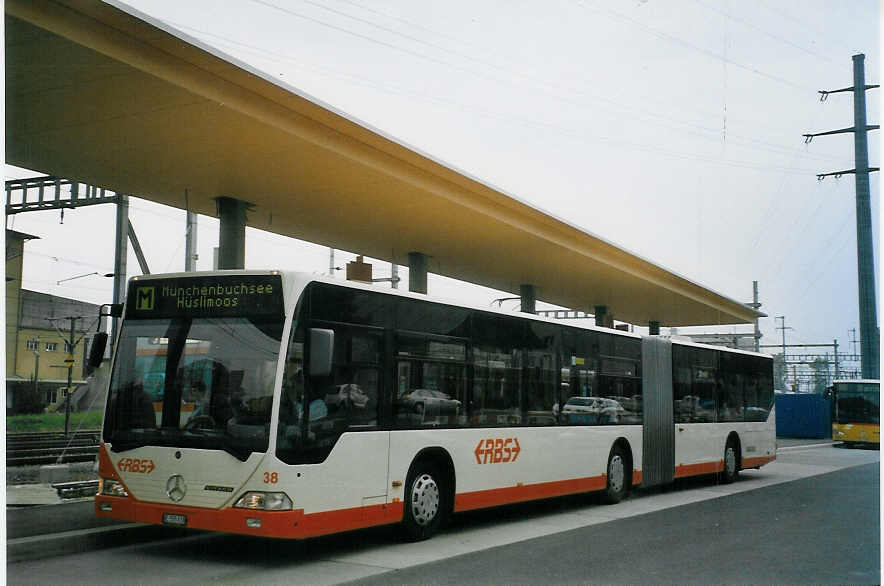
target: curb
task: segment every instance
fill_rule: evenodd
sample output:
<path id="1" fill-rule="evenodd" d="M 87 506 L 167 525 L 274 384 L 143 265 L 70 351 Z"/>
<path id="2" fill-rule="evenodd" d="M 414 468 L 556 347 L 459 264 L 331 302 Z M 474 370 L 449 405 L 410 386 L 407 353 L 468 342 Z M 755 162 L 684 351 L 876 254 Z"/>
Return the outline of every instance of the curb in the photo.
<path id="1" fill-rule="evenodd" d="M 781 447 L 777 448 L 777 452 L 797 451 L 802 450 L 813 449 L 825 447 L 830 447 L 834 446 L 835 442 L 834 441 L 830 442 L 818 443 L 802 445 L 795 446 Z"/>

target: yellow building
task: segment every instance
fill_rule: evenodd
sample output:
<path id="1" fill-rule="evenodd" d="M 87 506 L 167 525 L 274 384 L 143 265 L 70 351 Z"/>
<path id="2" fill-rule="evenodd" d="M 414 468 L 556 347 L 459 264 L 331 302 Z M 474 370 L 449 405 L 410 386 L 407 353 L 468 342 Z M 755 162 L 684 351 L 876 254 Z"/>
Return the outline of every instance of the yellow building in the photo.
<path id="1" fill-rule="evenodd" d="M 73 385 L 82 384 L 86 377 L 85 367 L 90 335 L 95 329 L 99 313 L 99 305 L 28 290 L 21 288 L 22 262 L 25 241 L 36 237 L 22 233 L 6 230 L 6 370 L 7 392 L 6 400 L 7 412 L 16 411 L 25 399 L 23 391 L 37 389 L 37 400 L 45 406 L 63 399 L 60 389 L 67 386 L 68 370 L 66 359 L 73 357 L 72 377 Z M 71 317 L 79 317 L 74 322 L 74 347 L 69 348 Z M 28 402 L 33 402 L 35 398 L 27 398 Z"/>

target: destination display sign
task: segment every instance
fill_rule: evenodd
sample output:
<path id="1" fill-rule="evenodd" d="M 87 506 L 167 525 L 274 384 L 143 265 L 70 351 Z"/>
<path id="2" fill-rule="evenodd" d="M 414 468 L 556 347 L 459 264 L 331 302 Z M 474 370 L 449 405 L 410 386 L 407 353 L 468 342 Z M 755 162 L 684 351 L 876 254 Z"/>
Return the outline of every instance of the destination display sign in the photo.
<path id="1" fill-rule="evenodd" d="M 179 277 L 130 281 L 126 309 L 126 319 L 186 317 L 283 316 L 282 282 L 280 275 L 213 275 L 209 276 Z"/>

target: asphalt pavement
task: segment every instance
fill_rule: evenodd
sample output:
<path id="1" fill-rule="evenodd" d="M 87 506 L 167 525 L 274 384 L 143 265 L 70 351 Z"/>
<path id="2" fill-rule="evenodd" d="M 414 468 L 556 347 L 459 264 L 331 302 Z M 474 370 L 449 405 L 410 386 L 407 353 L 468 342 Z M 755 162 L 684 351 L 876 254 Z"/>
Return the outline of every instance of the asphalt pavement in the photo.
<path id="1" fill-rule="evenodd" d="M 846 450 L 826 444 L 781 446 L 777 461 L 758 470 L 745 471 L 738 483 L 720 486 L 711 477 L 681 480 L 671 487 L 641 490 L 617 506 L 604 506 L 597 495 L 582 495 L 456 515 L 451 526 L 433 539 L 418 543 L 400 543 L 393 528 L 380 528 L 298 542 L 271 540 L 133 524 L 106 525 L 91 516 L 91 503 L 7 509 L 7 570 L 10 583 L 54 583 L 115 584 L 132 582 L 131 568 L 138 568 L 138 583 L 193 584 L 215 581 L 231 584 L 336 584 L 360 578 L 388 583 L 615 583 L 619 582 L 694 583 L 875 583 L 879 553 L 877 450 Z"/>
<path id="2" fill-rule="evenodd" d="M 565 532 L 360 579 L 350 585 L 470 584 L 880 584 L 879 465 L 868 464 L 814 477 L 611 522 Z"/>

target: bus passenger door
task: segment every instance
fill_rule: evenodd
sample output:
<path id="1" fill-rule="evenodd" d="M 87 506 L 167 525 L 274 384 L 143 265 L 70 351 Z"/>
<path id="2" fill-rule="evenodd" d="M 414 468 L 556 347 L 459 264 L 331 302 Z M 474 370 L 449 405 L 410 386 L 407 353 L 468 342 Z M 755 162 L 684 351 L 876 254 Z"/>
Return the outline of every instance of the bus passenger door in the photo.
<path id="1" fill-rule="evenodd" d="M 327 494 L 339 495 L 342 500 L 337 506 L 353 506 L 354 500 L 361 499 L 362 506 L 384 504 L 387 496 L 387 473 L 389 453 L 389 433 L 379 430 L 379 420 L 382 410 L 382 367 L 385 343 L 383 329 L 341 324 L 325 324 L 318 322 L 321 327 L 333 327 L 335 333 L 332 371 L 331 376 L 313 383 L 311 391 L 308 441 L 328 453 L 326 464 Z M 353 494 L 356 486 L 360 494 Z M 352 478 L 359 478 L 355 484 Z"/>

